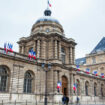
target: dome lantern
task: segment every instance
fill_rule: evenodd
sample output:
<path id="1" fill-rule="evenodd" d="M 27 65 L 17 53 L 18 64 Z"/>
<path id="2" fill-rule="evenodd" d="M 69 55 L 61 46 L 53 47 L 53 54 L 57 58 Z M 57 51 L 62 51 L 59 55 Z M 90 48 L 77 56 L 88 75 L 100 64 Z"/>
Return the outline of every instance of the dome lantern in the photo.
<path id="1" fill-rule="evenodd" d="M 47 9 L 44 11 L 44 15 L 47 16 L 51 16 L 51 10 Z"/>

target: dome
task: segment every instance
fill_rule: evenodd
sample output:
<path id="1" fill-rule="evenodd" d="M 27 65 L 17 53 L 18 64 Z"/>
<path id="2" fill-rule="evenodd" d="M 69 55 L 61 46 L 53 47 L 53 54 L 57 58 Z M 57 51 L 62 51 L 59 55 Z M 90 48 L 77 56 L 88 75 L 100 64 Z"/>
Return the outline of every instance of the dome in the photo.
<path id="1" fill-rule="evenodd" d="M 54 23 L 60 24 L 58 20 L 53 18 L 50 16 L 43 16 L 45 17 L 39 18 L 36 22 L 36 24 L 42 22 L 56 22 Z"/>
<path id="2" fill-rule="evenodd" d="M 45 32 L 43 33 L 47 32 L 47 34 L 54 33 L 58 33 L 63 35 L 64 30 L 63 29 L 62 25 L 60 24 L 58 20 L 52 17 L 51 16 L 51 11 L 48 9 L 44 11 L 44 16 L 38 19 L 32 27 L 31 31 L 31 35 L 35 35 L 35 34 L 40 32 L 41 33 L 42 33 Z"/>

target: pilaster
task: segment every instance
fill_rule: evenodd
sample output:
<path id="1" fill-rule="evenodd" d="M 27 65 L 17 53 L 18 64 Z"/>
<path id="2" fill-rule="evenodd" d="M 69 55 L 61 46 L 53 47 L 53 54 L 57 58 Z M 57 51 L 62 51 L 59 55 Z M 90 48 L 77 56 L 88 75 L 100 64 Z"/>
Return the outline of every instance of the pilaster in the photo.
<path id="1" fill-rule="evenodd" d="M 40 40 L 38 38 L 37 43 L 37 58 L 41 57 L 40 56 Z"/>
<path id="2" fill-rule="evenodd" d="M 73 46 L 72 51 L 72 64 L 76 63 L 75 62 L 75 48 Z"/>
<path id="3" fill-rule="evenodd" d="M 59 41 L 59 60 L 61 60 L 61 41 Z"/>
<path id="4" fill-rule="evenodd" d="M 69 64 L 72 64 L 72 56 L 73 58 L 72 51 L 72 47 L 70 47 L 69 51 L 70 49 L 69 54 Z"/>
<path id="5" fill-rule="evenodd" d="M 58 51 L 57 44 L 57 40 L 55 40 L 55 58 L 56 60 L 58 58 L 57 53 L 58 52 L 57 49 Z"/>

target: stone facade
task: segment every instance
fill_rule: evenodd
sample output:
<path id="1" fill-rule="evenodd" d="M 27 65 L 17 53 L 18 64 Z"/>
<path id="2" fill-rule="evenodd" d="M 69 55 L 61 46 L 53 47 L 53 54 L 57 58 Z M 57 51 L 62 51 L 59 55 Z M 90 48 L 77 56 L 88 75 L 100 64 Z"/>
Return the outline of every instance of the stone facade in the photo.
<path id="1" fill-rule="evenodd" d="M 66 38 L 62 27 L 58 21 L 56 21 L 50 17 L 51 18 L 49 21 L 49 17 L 45 16 L 43 20 L 39 20 L 33 25 L 30 36 L 21 38 L 18 42 L 19 46 L 19 53 L 13 52 L 14 53 L 9 52 L 6 54 L 4 53 L 4 49 L 0 48 L 0 64 L 1 70 L 2 68 L 6 68 L 8 72 L 7 78 L 7 82 L 5 91 L 0 91 L 0 100 L 8 100 L 15 101 L 13 100 L 22 101 L 26 100 L 39 101 L 44 101 L 46 83 L 47 81 L 47 89 L 48 101 L 52 101 L 53 100 L 56 102 L 61 101 L 62 96 L 64 95 L 68 96 L 71 100 L 72 102 L 76 101 L 76 96 L 79 96 L 81 101 L 94 101 L 94 90 L 93 86 L 95 82 L 97 85 L 96 89 L 97 89 L 96 101 L 103 101 L 101 97 L 105 96 L 105 91 L 103 91 L 105 84 L 104 79 L 99 78 L 91 75 L 88 75 L 82 72 L 78 72 L 74 63 L 75 59 L 75 45 L 76 45 L 75 41 L 71 38 Z M 31 75 L 32 80 L 31 78 L 32 83 L 30 87 L 31 91 L 29 90 L 26 92 L 27 89 L 25 88 L 26 74 L 27 70 Z M 31 60 L 28 58 L 28 54 L 30 49 L 33 49 L 36 53 L 36 60 L 32 59 Z M 62 84 L 62 86 L 60 92 L 57 91 L 57 83 L 59 80 Z M 78 92 L 74 92 L 73 88 L 73 84 L 78 82 Z M 86 82 L 88 86 L 88 95 L 86 95 Z M 51 64 L 51 68 L 49 70 L 48 67 L 49 62 Z M 45 67 L 43 69 L 42 66 L 43 63 L 45 63 Z M 101 86 L 103 86 L 101 92 Z"/>
<path id="2" fill-rule="evenodd" d="M 86 57 L 86 64 L 82 65 L 81 64 L 81 69 L 84 70 L 87 68 L 90 68 L 91 72 L 90 70 L 91 74 L 94 70 L 96 70 L 98 71 L 98 75 L 100 75 L 102 73 L 104 73 L 105 75 L 105 60 L 104 62 L 105 56 L 105 52 L 103 51 L 101 51 L 101 52 L 93 54 L 87 54 Z"/>

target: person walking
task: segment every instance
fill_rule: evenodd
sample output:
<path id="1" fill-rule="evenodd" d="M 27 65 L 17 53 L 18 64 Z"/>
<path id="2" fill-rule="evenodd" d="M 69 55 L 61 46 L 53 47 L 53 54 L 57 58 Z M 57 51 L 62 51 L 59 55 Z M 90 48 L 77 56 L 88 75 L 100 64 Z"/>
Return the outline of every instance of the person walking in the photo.
<path id="1" fill-rule="evenodd" d="M 77 104 L 75 105 L 79 105 L 79 97 L 77 95 Z"/>
<path id="2" fill-rule="evenodd" d="M 63 96 L 62 99 L 62 103 L 63 105 L 66 104 L 66 96 Z"/>
<path id="3" fill-rule="evenodd" d="M 69 101 L 69 97 L 66 97 L 66 105 L 68 105 Z"/>

